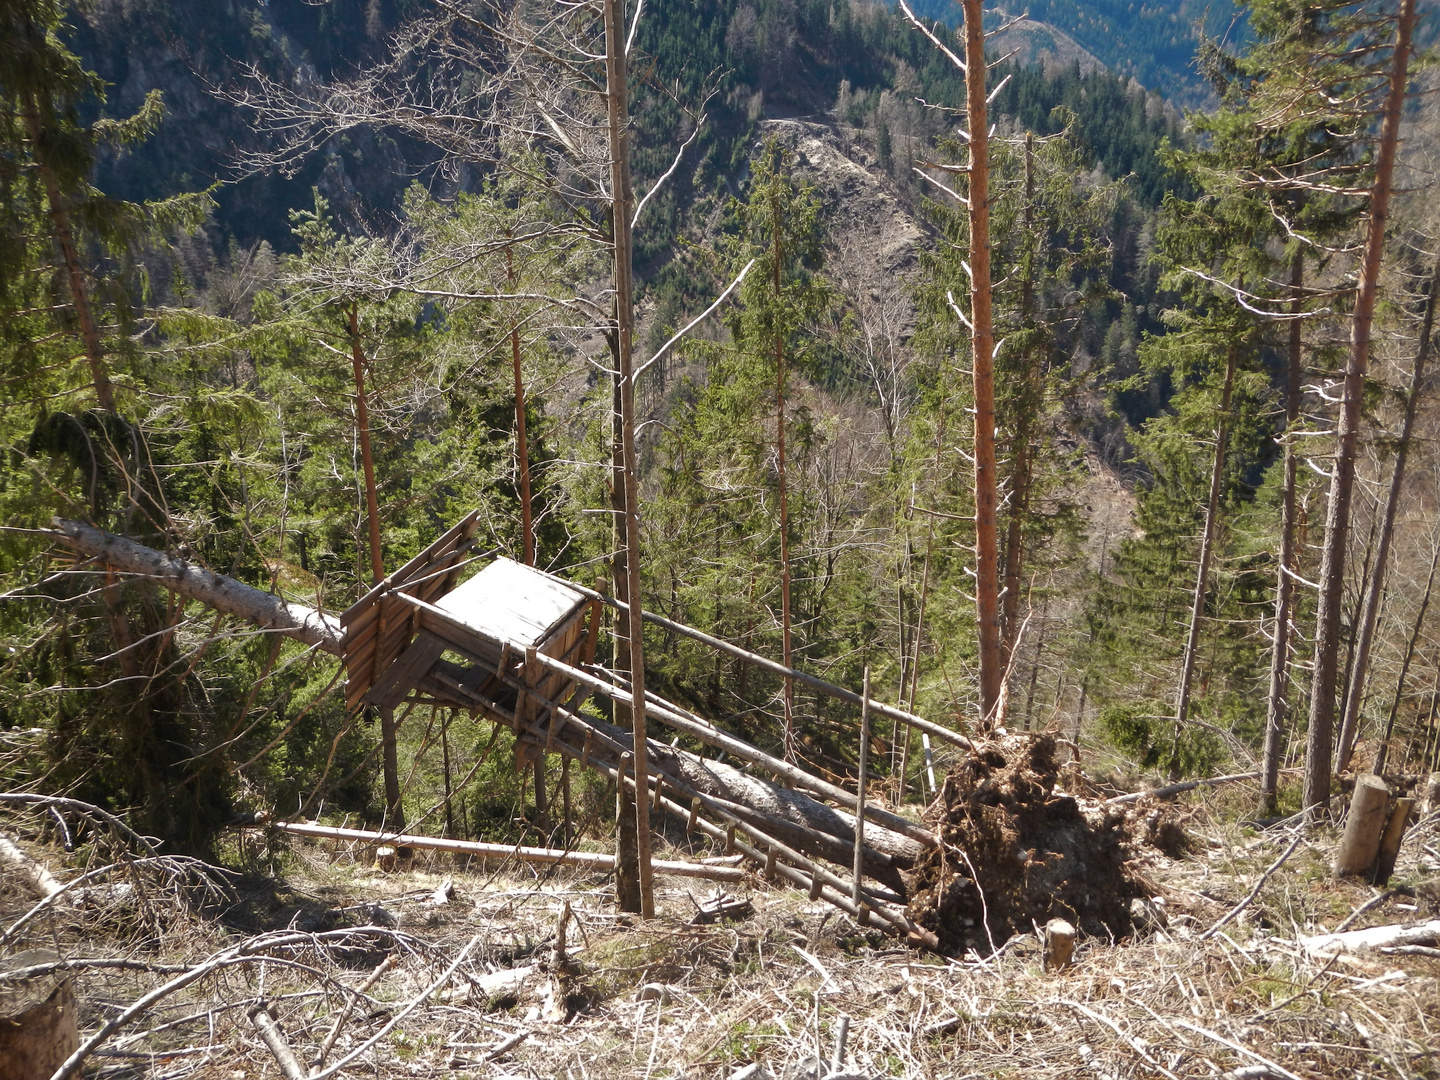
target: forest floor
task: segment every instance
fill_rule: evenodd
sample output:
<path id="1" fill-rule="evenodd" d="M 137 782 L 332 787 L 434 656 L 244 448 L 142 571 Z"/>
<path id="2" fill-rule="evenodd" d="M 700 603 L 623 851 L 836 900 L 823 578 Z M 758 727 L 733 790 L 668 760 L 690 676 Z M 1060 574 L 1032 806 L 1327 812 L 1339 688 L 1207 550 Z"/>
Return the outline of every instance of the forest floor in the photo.
<path id="1" fill-rule="evenodd" d="M 617 913 L 607 877 L 566 871 L 462 868 L 443 856 L 416 856 L 404 870 L 382 874 L 368 849 L 325 843 L 269 850 L 260 833 L 247 834 L 246 862 L 272 871 L 232 877 L 199 902 L 181 866 L 130 878 L 139 891 L 93 890 L 80 907 L 57 901 L 3 946 L 11 963 L 100 958 L 101 965 L 73 965 L 82 1039 L 144 995 L 211 965 L 116 1028 L 86 1062 L 86 1077 L 246 1080 L 284 1075 L 251 1015 L 265 1001 L 306 1075 L 333 1029 L 322 1076 L 339 1064 L 352 1076 L 759 1078 L 821 1077 L 1231 1077 L 1440 1077 L 1440 954 L 1324 956 L 1307 949 L 1305 938 L 1334 929 L 1369 901 L 1354 928 L 1440 917 L 1440 814 L 1411 826 L 1389 891 L 1330 877 L 1336 833 L 1236 825 L 1241 791 L 1181 797 L 1189 853 L 1174 860 L 1146 846 L 1135 858 L 1156 891 L 1149 926 L 1120 941 L 1082 936 L 1072 967 L 1046 973 L 1035 932 L 952 960 L 911 950 L 799 892 L 752 879 L 725 887 L 751 909 L 736 920 L 700 924 L 696 912 L 712 892 L 708 883 L 661 877 L 652 922 Z M 0 926 L 9 926 L 35 903 L 12 874 L 0 879 Z M 5 830 L 64 879 L 75 876 L 63 853 L 5 822 Z M 1292 845 L 1290 857 L 1222 932 L 1204 936 Z M 567 960 L 558 961 L 553 940 L 566 909 Z M 849 1025 L 842 1061 L 832 1061 L 841 1024 Z"/>

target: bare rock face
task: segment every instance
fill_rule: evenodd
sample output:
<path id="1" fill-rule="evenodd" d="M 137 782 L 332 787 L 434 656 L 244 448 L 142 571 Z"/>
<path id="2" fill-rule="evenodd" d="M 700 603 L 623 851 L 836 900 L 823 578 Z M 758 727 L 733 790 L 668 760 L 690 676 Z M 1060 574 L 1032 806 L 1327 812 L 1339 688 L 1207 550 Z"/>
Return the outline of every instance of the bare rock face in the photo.
<path id="1" fill-rule="evenodd" d="M 1065 919 L 1085 935 L 1121 937 L 1131 932 L 1131 900 L 1153 891 L 1128 865 L 1130 833 L 1123 812 L 1054 791 L 1059 772 L 1054 738 L 1044 735 L 1006 735 L 981 744 L 948 774 L 926 817 L 942 838 L 942 847 L 928 852 L 911 877 L 910 916 L 939 937 L 941 952 L 981 951 L 1053 919 Z"/>
<path id="2" fill-rule="evenodd" d="M 913 304 L 908 295 L 906 278 L 917 268 L 917 254 L 926 237 L 910 208 L 896 195 L 893 181 L 870 160 L 869 154 L 846 140 L 843 130 L 830 123 L 796 120 L 768 120 L 759 125 L 764 137 L 776 137 L 796 153 L 795 175 L 814 186 L 826 214 L 826 229 L 836 247 L 827 257 L 826 272 L 854 294 L 874 299 L 903 294 L 904 311 L 899 320 L 900 337 L 908 338 L 914 322 Z"/>

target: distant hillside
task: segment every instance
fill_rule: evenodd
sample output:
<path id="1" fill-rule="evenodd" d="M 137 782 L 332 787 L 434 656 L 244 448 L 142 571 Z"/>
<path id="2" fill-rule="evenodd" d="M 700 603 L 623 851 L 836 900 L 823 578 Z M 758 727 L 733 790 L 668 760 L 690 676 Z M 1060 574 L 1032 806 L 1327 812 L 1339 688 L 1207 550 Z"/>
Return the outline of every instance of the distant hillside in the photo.
<path id="1" fill-rule="evenodd" d="M 1119 75 L 1134 77 L 1149 89 L 1156 90 L 1180 105 L 1197 105 L 1207 98 L 1208 88 L 1193 66 L 1201 26 L 1209 36 L 1234 38 L 1235 7 L 1231 0 L 1178 0 L 1174 3 L 1138 3 L 1133 0 L 999 0 L 992 10 L 1012 16 L 1028 15 L 1029 22 L 1043 24 L 1084 50 Z M 922 14 L 954 24 L 959 18 L 959 5 L 953 0 L 921 0 L 913 6 Z"/>
<path id="2" fill-rule="evenodd" d="M 281 251 L 291 247 L 289 211 L 313 205 L 312 188 L 318 188 L 346 228 L 387 228 L 404 187 L 417 179 L 444 193 L 475 181 L 475 169 L 457 177 L 440 175 L 436 152 L 387 131 L 358 127 L 327 143 L 293 177 L 270 173 L 238 178 L 231 164 L 234 149 L 258 143 L 245 112 L 214 94 L 214 87 L 242 88 L 244 71 L 252 67 L 283 83 L 340 79 L 384 54 L 396 27 L 433 9 L 421 0 L 233 0 L 196 5 L 182 0 L 95 0 L 72 15 L 73 47 L 110 86 L 108 112 L 131 114 L 153 87 L 164 91 L 167 116 L 157 136 L 136 150 L 102 159 L 96 184 L 117 196 L 141 200 L 204 187 L 219 179 L 215 244 L 269 242 Z M 707 84 L 719 90 L 708 110 L 707 128 L 688 165 L 655 203 L 655 226 L 635 253 L 640 265 L 667 261 L 692 205 L 728 185 L 744 167 L 755 123 L 763 118 L 829 115 L 843 98 L 843 120 L 887 147 L 897 139 L 916 137 L 914 97 L 953 107 L 964 98 L 957 72 L 889 5 L 859 0 L 681 0 L 648 8 L 636 44 L 655 64 L 658 85 L 679 85 L 682 100 L 702 101 Z M 1157 204 L 1170 183 L 1153 152 L 1163 138 L 1181 138 L 1176 116 L 1102 66 L 1105 56 L 1052 26 L 1028 21 L 992 45 L 1013 57 L 1014 76 L 995 100 L 995 111 L 1043 134 L 1064 123 L 1057 105 L 1075 116 L 1075 135 L 1111 176 L 1134 175 L 1137 194 L 1149 205 Z M 644 182 L 669 168 L 680 111 L 659 98 L 637 113 L 635 174 Z M 888 163 L 904 183 L 913 184 L 906 151 Z"/>

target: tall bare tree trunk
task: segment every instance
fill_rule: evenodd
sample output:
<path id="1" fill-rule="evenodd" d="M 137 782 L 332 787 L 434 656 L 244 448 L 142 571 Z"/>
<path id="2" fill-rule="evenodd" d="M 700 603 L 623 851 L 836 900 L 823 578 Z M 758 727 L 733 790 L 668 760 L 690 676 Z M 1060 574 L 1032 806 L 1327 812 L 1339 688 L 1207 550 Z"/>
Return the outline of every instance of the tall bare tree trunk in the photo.
<path id="1" fill-rule="evenodd" d="M 1001 698 L 1003 671 L 999 609 L 996 458 L 991 265 L 988 182 L 988 133 L 985 42 L 981 0 L 963 0 L 965 47 L 967 119 L 969 134 L 969 202 L 972 350 L 975 408 L 974 446 L 977 625 L 982 724 L 996 720 Z"/>
<path id="2" fill-rule="evenodd" d="M 639 556 L 638 465 L 635 436 L 635 400 L 632 350 L 634 323 L 631 224 L 633 201 L 628 154 L 628 93 L 623 16 L 620 0 L 604 0 L 607 97 L 611 178 L 611 208 L 616 304 L 616 336 L 621 415 L 627 592 L 632 693 L 633 766 L 638 796 L 635 800 L 636 843 L 642 918 L 654 917 L 647 767 L 644 646 Z"/>
<path id="3" fill-rule="evenodd" d="M 1209 571 L 1217 528 L 1225 459 L 1228 447 L 1228 436 L 1237 350 L 1232 346 L 1227 353 L 1220 414 L 1216 432 L 1216 442 L 1205 517 L 1202 531 L 1197 573 L 1190 620 L 1177 693 L 1174 738 L 1170 767 L 1171 779 L 1177 778 L 1179 769 L 1179 745 L 1188 717 L 1194 671 L 1198 655 L 1200 625 L 1203 618 Z"/>
<path id="4" fill-rule="evenodd" d="M 84 349 L 90 367 L 93 385 L 100 408 L 112 412 L 116 411 L 113 389 L 98 329 L 90 303 L 88 287 L 69 215 L 68 202 L 60 188 L 58 178 L 43 154 L 43 129 L 38 102 L 30 94 L 25 102 L 24 117 L 31 139 L 31 154 L 41 175 L 46 190 L 49 212 L 56 241 L 61 253 Z"/>
<path id="5" fill-rule="evenodd" d="M 521 351 L 518 321 L 512 316 L 510 331 L 516 424 L 516 453 L 520 498 L 523 560 L 526 565 L 535 565 L 535 543 L 532 516 L 532 504 L 526 424 L 526 408 L 521 361 Z M 507 283 L 512 290 L 516 287 L 512 244 L 506 247 L 507 271 Z"/>
<path id="6" fill-rule="evenodd" d="M 776 380 L 776 434 L 779 514 L 783 665 L 793 669 L 793 655 L 788 513 L 788 485 L 786 455 L 786 366 L 783 331 L 778 319 L 775 340 Z M 794 727 L 794 680 L 786 674 L 783 689 L 783 759 L 793 763 L 796 759 L 796 745 Z M 776 304 L 782 300 L 782 276 L 781 217 L 778 202 L 778 192 L 771 191 L 773 283 Z"/>
<path id="7" fill-rule="evenodd" d="M 612 549 L 611 572 L 617 600 L 627 605 L 629 601 L 625 523 L 624 451 L 621 430 L 620 380 L 617 374 L 612 383 L 610 490 L 612 512 Z M 641 913 L 641 900 L 634 801 L 620 776 L 617 781 L 616 804 L 616 903 L 621 912 Z M 613 670 L 628 679 L 631 669 L 630 636 L 631 623 L 627 607 L 615 612 Z M 633 728 L 629 707 L 617 701 L 613 704 L 615 720 L 619 726 Z M 612 357 L 618 371 L 618 341 L 611 332 Z"/>
<path id="8" fill-rule="evenodd" d="M 1294 583 L 1290 575 L 1295 569 L 1296 488 L 1298 457 L 1294 443 L 1299 426 L 1301 398 L 1302 326 L 1299 317 L 1303 307 L 1300 292 L 1304 278 L 1304 255 L 1297 251 L 1292 258 L 1290 284 L 1292 291 L 1291 316 L 1287 354 L 1286 430 L 1282 490 L 1282 506 L 1275 608 L 1275 626 L 1271 660 L 1266 729 L 1260 789 L 1265 812 L 1273 813 L 1276 806 L 1279 769 L 1289 717 L 1289 672 L 1292 608 Z"/>
<path id="9" fill-rule="evenodd" d="M 1437 259 L 1430 283 L 1394 465 L 1383 516 L 1373 570 L 1368 583 L 1359 624 L 1336 755 L 1335 770 L 1340 773 L 1348 766 L 1358 732 L 1359 717 L 1367 676 L 1368 666 L 1385 578 L 1389 551 L 1403 483 L 1413 430 L 1427 362 L 1440 282 L 1440 259 Z"/>
<path id="10" fill-rule="evenodd" d="M 1389 85 L 1385 102 L 1367 232 L 1351 327 L 1351 343 L 1346 367 L 1339 421 L 1336 453 L 1329 494 L 1321 570 L 1303 796 L 1303 806 L 1312 820 L 1329 811 L 1337 670 L 1340 644 L 1344 573 L 1361 406 L 1369 354 L 1370 336 L 1383 256 L 1390 193 L 1406 86 L 1410 46 L 1415 20 L 1415 0 L 1402 0 Z"/>

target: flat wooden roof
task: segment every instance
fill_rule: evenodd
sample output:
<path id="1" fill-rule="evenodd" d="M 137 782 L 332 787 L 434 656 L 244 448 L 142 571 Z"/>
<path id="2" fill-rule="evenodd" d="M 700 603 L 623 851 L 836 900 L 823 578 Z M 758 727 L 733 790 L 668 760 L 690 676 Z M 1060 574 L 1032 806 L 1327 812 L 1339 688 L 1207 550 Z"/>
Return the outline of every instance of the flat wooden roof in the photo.
<path id="1" fill-rule="evenodd" d="M 491 638 L 521 649 L 538 644 L 556 627 L 587 601 L 584 595 L 535 569 L 501 557 L 435 602 L 436 606 L 461 623 Z"/>

